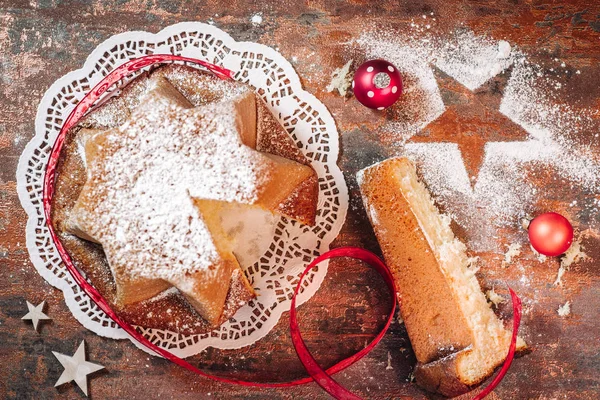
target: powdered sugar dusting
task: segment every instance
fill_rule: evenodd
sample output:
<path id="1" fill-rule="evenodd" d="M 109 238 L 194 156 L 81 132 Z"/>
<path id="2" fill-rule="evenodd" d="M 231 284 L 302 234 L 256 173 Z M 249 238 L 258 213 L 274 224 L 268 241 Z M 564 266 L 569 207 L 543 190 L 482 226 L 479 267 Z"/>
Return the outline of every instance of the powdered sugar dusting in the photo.
<path id="1" fill-rule="evenodd" d="M 435 58 L 435 64 L 444 71 L 471 90 L 476 89 L 511 65 L 513 61 L 513 57 L 510 44 L 505 41 L 496 42 L 485 37 L 475 35 L 470 31 L 460 31 L 455 37 L 443 42 L 435 42 L 432 53 Z"/>
<path id="2" fill-rule="evenodd" d="M 571 314 L 571 303 L 572 302 L 568 301 L 566 303 L 558 307 L 557 312 L 558 315 L 562 317 L 565 317 Z"/>
<path id="3" fill-rule="evenodd" d="M 156 70 L 152 76 L 163 76 L 189 100 L 195 106 L 206 104 L 216 101 L 221 101 L 230 100 L 244 93 L 250 92 L 251 88 L 233 81 L 218 79 L 211 74 L 201 73 L 191 68 L 178 65 L 170 65 Z"/>
<path id="4" fill-rule="evenodd" d="M 92 201 L 91 208 L 74 214 L 75 223 L 103 244 L 111 266 L 127 266 L 123 269 L 136 276 L 169 280 L 182 274 L 209 268 L 220 257 L 205 222 L 194 204 L 194 199 L 207 199 L 251 204 L 256 198 L 257 186 L 268 173 L 259 155 L 243 145 L 236 130 L 234 111 L 225 104 L 217 104 L 186 110 L 174 105 L 158 105 L 143 99 L 144 106 L 133 114 L 133 118 L 121 127 L 97 136 L 94 141 L 103 147 L 97 158 L 89 161 L 88 170 L 93 179 L 87 200 Z"/>
<path id="5" fill-rule="evenodd" d="M 250 20 L 251 20 L 252 25 L 257 26 L 261 25 L 263 21 L 263 18 L 262 13 L 257 13 L 253 15 L 252 16 Z"/>
<path id="6" fill-rule="evenodd" d="M 405 80 L 405 95 L 393 118 L 379 129 L 386 135 L 396 138 L 394 152 L 414 159 L 420 167 L 420 172 L 435 198 L 456 221 L 467 230 L 478 231 L 471 238 L 470 244 L 475 251 L 489 250 L 502 251 L 494 238 L 499 227 L 518 222 L 518 216 L 530 211 L 540 193 L 530 178 L 531 171 L 551 171 L 571 184 L 597 193 L 600 188 L 600 162 L 588 144 L 572 141 L 572 135 L 582 131 L 595 130 L 594 117 L 599 111 L 590 109 L 574 109 L 557 101 L 554 91 L 561 86 L 558 78 L 547 76 L 542 68 L 527 61 L 526 56 L 507 42 L 475 35 L 470 31 L 462 30 L 449 37 L 439 38 L 413 24 L 414 29 L 408 33 L 386 32 L 366 32 L 356 42 L 365 53 L 366 58 L 386 58 L 399 68 Z M 504 92 L 499 111 L 526 130 L 529 136 L 525 142 L 490 142 L 486 143 L 484 161 L 476 180 L 467 174 L 459 148 L 456 143 L 411 143 L 410 138 L 443 113 L 445 109 L 431 66 L 435 66 L 472 91 L 510 66 L 511 75 Z"/>

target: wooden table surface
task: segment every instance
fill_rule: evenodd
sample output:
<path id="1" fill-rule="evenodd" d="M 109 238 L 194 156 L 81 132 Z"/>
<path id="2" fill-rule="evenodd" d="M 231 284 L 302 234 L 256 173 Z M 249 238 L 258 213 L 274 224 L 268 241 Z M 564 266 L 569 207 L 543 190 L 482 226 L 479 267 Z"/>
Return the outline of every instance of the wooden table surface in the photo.
<path id="1" fill-rule="evenodd" d="M 156 31 L 177 21 L 211 21 L 236 39 L 262 43 L 277 48 L 286 58 L 292 59 L 306 89 L 325 103 L 335 118 L 341 135 L 342 155 L 339 162 L 348 180 L 351 198 L 347 222 L 333 246 L 354 245 L 380 252 L 361 204 L 353 175 L 358 169 L 391 155 L 372 132 L 380 117 L 360 106 L 354 98 L 345 100 L 324 90 L 333 70 L 351 58 L 343 44 L 373 26 L 404 30 L 413 18 L 434 12 L 440 34 L 451 32 L 460 25 L 519 46 L 533 62 L 543 63 L 558 57 L 581 74 L 568 93 L 569 99 L 600 107 L 600 4 L 595 0 L 554 1 L 550 0 L 472 1 L 441 0 L 367 1 L 280 1 L 262 5 L 252 1 L 218 1 L 122 0 L 118 1 L 0 0 L 0 271 L 0 398 L 83 398 L 81 391 L 71 384 L 53 388 L 63 369 L 50 351 L 73 354 L 82 338 L 87 341 L 89 360 L 106 365 L 107 371 L 94 375 L 89 384 L 93 399 L 194 398 L 329 398 L 314 384 L 284 390 L 258 390 L 219 384 L 198 377 L 162 359 L 150 357 L 128 342 L 101 338 L 83 328 L 68 311 L 61 292 L 51 287 L 34 271 L 25 248 L 25 216 L 16 194 L 15 171 L 20 153 L 34 133 L 35 109 L 48 86 L 67 72 L 79 68 L 97 44 L 114 34 L 130 30 Z M 511 399 L 600 399 L 600 263 L 600 242 L 593 229 L 583 242 L 590 259 L 579 263 L 568 272 L 562 289 L 551 286 L 559 262 L 554 259 L 540 265 L 529 251 L 518 261 L 541 283 L 532 288 L 521 287 L 510 269 L 501 269 L 502 254 L 479 254 L 485 262 L 479 278 L 506 279 L 526 300 L 535 294 L 539 300 L 527 310 L 522 324 L 534 352 L 516 361 L 504 381 L 490 398 Z M 324 366 L 358 351 L 382 326 L 389 301 L 379 278 L 357 262 L 333 261 L 325 283 L 315 297 L 300 309 L 302 328 L 310 348 Z M 338 375 L 339 381 L 365 398 L 429 398 L 408 378 L 415 363 L 404 326 L 395 321 L 381 344 L 365 359 Z M 191 360 L 213 374 L 265 381 L 294 379 L 305 375 L 289 342 L 287 313 L 269 335 L 249 348 L 227 351 L 209 350 Z M 42 325 L 40 334 L 20 318 L 26 313 L 26 300 L 36 304 L 46 299 L 51 323 Z M 574 312 L 570 318 L 559 318 L 556 308 L 570 299 Z M 589 215 L 576 223 L 580 231 L 598 219 L 598 215 Z M 263 23 L 253 26 L 251 16 L 262 11 Z"/>

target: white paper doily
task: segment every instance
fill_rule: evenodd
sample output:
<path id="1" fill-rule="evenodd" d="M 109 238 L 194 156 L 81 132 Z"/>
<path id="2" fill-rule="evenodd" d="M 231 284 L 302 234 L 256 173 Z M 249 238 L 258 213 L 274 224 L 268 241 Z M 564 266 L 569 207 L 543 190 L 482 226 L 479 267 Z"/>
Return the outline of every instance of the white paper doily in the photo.
<path id="1" fill-rule="evenodd" d="M 144 329 L 144 333 L 151 341 L 181 357 L 191 356 L 208 347 L 228 349 L 250 345 L 266 335 L 275 325 L 284 311 L 289 310 L 291 297 L 300 272 L 317 255 L 327 250 L 344 223 L 348 205 L 348 194 L 344 178 L 336 163 L 339 151 L 339 137 L 333 118 L 321 102 L 303 89 L 296 73 L 290 64 L 275 50 L 260 44 L 236 41 L 216 27 L 198 22 L 185 22 L 170 26 L 155 34 L 144 32 L 129 32 L 113 36 L 101 44 L 90 54 L 83 67 L 66 75 L 54 83 L 46 93 L 39 106 L 35 124 L 36 133 L 21 155 L 17 172 L 17 188 L 20 200 L 29 217 L 26 230 L 27 247 L 34 266 L 44 279 L 62 291 L 69 309 L 82 325 L 99 335 L 117 339 L 130 337 L 99 309 L 74 282 L 62 262 L 48 231 L 42 207 L 44 173 L 49 154 L 65 118 L 88 91 L 114 68 L 133 58 L 149 54 L 168 53 L 202 59 L 232 70 L 236 80 L 250 84 L 263 99 L 310 161 L 319 178 L 319 198 L 316 225 L 310 228 L 281 217 L 277 222 L 271 244 L 258 262 L 247 269 L 247 274 L 260 295 L 256 300 L 240 309 L 232 319 L 211 333 L 186 336 L 165 330 Z M 315 293 L 326 275 L 327 263 L 322 263 L 306 280 L 297 303 L 302 304 Z"/>

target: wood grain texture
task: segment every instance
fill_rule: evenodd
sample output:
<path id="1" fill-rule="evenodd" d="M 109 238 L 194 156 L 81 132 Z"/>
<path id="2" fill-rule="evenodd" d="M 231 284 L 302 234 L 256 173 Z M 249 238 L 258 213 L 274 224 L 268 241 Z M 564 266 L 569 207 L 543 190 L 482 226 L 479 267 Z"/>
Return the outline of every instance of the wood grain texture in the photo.
<path id="1" fill-rule="evenodd" d="M 218 384 L 195 376 L 163 360 L 149 357 L 130 343 L 101 338 L 85 330 L 68 312 L 61 293 L 44 282 L 32 268 L 25 247 L 25 216 L 16 194 L 15 173 L 18 157 L 34 132 L 35 109 L 45 90 L 59 77 L 80 66 L 97 44 L 114 34 L 129 30 L 157 31 L 168 25 L 185 20 L 211 21 L 238 40 L 254 41 L 277 48 L 295 67 L 306 89 L 325 103 L 337 122 L 343 148 L 339 162 L 348 180 L 351 198 L 348 219 L 334 246 L 353 245 L 380 252 L 362 207 L 354 177 L 355 171 L 391 155 L 389 149 L 373 131 L 383 122 L 381 116 L 364 108 L 354 99 L 345 100 L 324 90 L 333 70 L 352 58 L 361 61 L 361 54 L 349 54 L 345 43 L 367 28 L 380 27 L 402 29 L 424 13 L 435 13 L 440 35 L 453 31 L 461 23 L 476 32 L 514 43 L 541 65 L 557 57 L 582 74 L 571 76 L 564 100 L 580 107 L 600 107 L 600 6 L 596 0 L 572 0 L 452 1 L 448 0 L 358 1 L 317 0 L 300 4 L 292 0 L 262 4 L 252 1 L 214 1 L 122 0 L 118 1 L 0 0 L 0 271 L 0 363 L 0 398 L 83 398 L 81 392 L 73 386 L 53 387 L 63 369 L 50 351 L 73 354 L 82 338 L 88 342 L 88 358 L 107 367 L 90 381 L 90 396 L 99 399 L 143 398 L 324 399 L 328 397 L 314 384 L 287 390 L 256 390 Z M 556 259 L 540 265 L 529 252 L 519 260 L 530 276 L 530 286 L 521 285 L 517 268 L 501 268 L 501 254 L 481 254 L 485 267 L 480 275 L 487 287 L 507 281 L 525 299 L 524 333 L 534 351 L 517 361 L 491 399 L 588 399 L 600 397 L 600 346 L 598 314 L 600 299 L 600 239 L 592 234 L 583 241 L 591 260 L 577 264 L 565 275 L 563 288 L 552 287 L 558 264 Z M 299 316 L 310 349 L 325 366 L 357 351 L 383 326 L 388 302 L 382 281 L 358 262 L 333 261 L 326 281 L 315 297 L 300 309 Z M 338 376 L 339 381 L 365 398 L 430 399 L 408 379 L 415 362 L 403 324 L 394 323 L 382 343 L 369 356 Z M 270 335 L 249 348 L 228 351 L 208 350 L 192 360 L 212 373 L 258 380 L 284 380 L 305 376 L 288 338 L 286 314 Z M 51 322 L 41 326 L 39 335 L 21 318 L 27 311 L 25 299 L 35 304 L 46 299 Z M 599 217 L 569 210 L 580 230 Z M 573 315 L 565 319 L 556 316 L 557 307 L 570 299 Z M 558 197 L 539 205 L 567 211 L 568 207 Z M 262 11 L 263 24 L 252 26 L 251 15 Z M 582 205 L 591 194 L 577 194 Z M 389 352 L 392 369 L 387 369 Z"/>

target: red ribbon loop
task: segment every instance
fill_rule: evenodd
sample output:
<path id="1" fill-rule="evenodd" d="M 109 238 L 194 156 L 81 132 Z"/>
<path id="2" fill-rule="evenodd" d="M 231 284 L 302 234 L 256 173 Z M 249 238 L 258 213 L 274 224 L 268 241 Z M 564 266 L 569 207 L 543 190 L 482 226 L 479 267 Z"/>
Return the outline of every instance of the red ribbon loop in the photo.
<path id="1" fill-rule="evenodd" d="M 292 341 L 299 358 L 307 371 L 314 381 L 335 398 L 340 399 L 359 400 L 360 398 L 346 389 L 334 380 L 328 373 L 334 373 L 351 365 L 370 352 L 384 336 L 392 321 L 396 310 L 396 291 L 394 279 L 388 267 L 374 254 L 361 248 L 349 247 L 343 247 L 326 252 L 315 259 L 303 272 L 297 285 L 292 299 L 290 311 L 290 330 Z M 359 352 L 336 365 L 327 372 L 321 368 L 308 349 L 300 333 L 296 310 L 296 298 L 300 290 L 304 278 L 319 262 L 338 257 L 347 257 L 361 260 L 377 271 L 384 279 L 392 297 L 392 306 L 385 325 L 372 342 Z"/>

